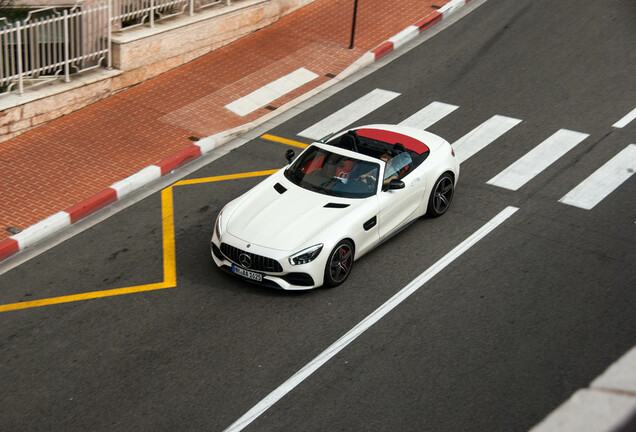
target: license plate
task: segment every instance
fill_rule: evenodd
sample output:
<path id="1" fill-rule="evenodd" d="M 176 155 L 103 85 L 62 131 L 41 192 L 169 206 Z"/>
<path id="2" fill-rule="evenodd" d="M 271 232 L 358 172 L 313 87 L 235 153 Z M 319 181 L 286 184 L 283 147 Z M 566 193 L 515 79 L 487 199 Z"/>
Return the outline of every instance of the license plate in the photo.
<path id="1" fill-rule="evenodd" d="M 263 278 L 262 274 L 258 273 L 248 270 L 242 268 L 234 265 L 232 265 L 232 272 L 236 274 L 255 281 L 262 282 Z"/>

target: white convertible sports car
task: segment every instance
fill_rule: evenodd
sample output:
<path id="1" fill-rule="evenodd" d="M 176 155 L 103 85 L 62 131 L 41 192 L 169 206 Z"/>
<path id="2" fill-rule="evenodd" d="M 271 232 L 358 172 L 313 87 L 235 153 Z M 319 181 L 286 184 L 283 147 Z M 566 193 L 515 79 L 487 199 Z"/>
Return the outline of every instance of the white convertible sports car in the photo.
<path id="1" fill-rule="evenodd" d="M 345 281 L 352 269 L 354 261 L 425 213 L 434 217 L 444 214 L 450 206 L 459 173 L 459 164 L 449 143 L 440 137 L 419 129 L 390 125 L 369 125 L 331 135 L 309 146 L 294 160 L 294 150 L 288 150 L 285 155 L 290 164 L 226 205 L 218 215 L 211 241 L 211 253 L 216 266 L 246 280 L 284 290 L 306 290 L 324 285 L 336 286 Z"/>

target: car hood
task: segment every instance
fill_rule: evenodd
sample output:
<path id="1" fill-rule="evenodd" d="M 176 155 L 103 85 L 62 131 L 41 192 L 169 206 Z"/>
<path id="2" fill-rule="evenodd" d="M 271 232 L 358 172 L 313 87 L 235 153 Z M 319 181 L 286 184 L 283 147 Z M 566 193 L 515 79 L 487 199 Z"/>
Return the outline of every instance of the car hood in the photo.
<path id="1" fill-rule="evenodd" d="M 270 180 L 262 183 L 254 189 L 243 199 L 229 217 L 226 223 L 226 229 L 229 234 L 254 245 L 290 252 L 304 246 L 310 246 L 308 242 L 320 243 L 319 236 L 321 232 L 337 224 L 339 220 L 350 215 L 352 210 L 362 203 L 364 199 L 351 199 L 332 197 L 307 190 L 293 184 L 280 175 L 274 175 Z M 287 189 L 281 193 L 274 187 L 277 184 Z"/>

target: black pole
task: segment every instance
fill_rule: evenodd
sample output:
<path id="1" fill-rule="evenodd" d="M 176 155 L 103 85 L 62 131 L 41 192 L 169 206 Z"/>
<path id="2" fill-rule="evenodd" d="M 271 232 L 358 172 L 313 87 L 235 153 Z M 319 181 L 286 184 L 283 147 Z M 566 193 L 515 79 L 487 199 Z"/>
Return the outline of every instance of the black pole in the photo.
<path id="1" fill-rule="evenodd" d="M 358 0 L 354 0 L 354 8 L 352 26 L 350 44 L 349 49 L 353 49 L 354 47 L 355 28 L 356 24 L 357 8 Z"/>

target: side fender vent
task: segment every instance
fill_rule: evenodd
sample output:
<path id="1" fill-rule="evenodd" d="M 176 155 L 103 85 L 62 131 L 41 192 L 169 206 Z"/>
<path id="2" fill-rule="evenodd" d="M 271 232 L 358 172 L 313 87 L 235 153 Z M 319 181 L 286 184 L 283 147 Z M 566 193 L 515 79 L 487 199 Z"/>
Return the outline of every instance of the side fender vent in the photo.
<path id="1" fill-rule="evenodd" d="M 286 192 L 287 190 L 286 188 L 279 183 L 277 183 L 274 185 L 274 189 L 279 193 L 282 194 Z"/>
<path id="2" fill-rule="evenodd" d="M 339 209 L 346 208 L 350 206 L 349 204 L 335 203 L 328 203 L 324 205 L 324 208 L 335 208 Z"/>
<path id="3" fill-rule="evenodd" d="M 371 229 L 376 226 L 377 222 L 377 217 L 375 216 L 363 224 L 363 227 L 365 231 L 369 231 Z"/>

